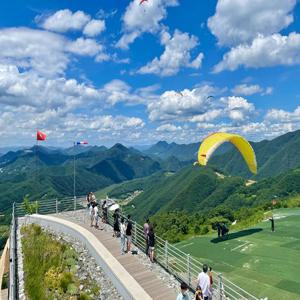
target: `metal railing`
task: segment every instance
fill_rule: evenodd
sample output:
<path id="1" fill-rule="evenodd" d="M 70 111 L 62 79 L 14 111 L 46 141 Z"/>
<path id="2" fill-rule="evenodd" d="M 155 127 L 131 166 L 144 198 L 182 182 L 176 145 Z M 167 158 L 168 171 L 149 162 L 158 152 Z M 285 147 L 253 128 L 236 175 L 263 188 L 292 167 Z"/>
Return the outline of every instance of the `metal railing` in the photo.
<path id="1" fill-rule="evenodd" d="M 18 299 L 18 288 L 17 267 L 17 233 L 16 235 L 17 229 L 17 220 L 15 217 L 15 202 L 13 205 L 11 227 L 9 241 L 10 239 L 9 250 L 10 259 L 9 278 L 9 292 L 8 290 L 10 300 L 14 300 Z"/>
<path id="2" fill-rule="evenodd" d="M 180 280 L 188 284 L 191 290 L 195 289 L 197 285 L 197 279 L 199 274 L 202 270 L 203 264 L 196 258 L 182 251 L 167 241 L 156 235 L 155 238 L 155 260 L 166 270 Z M 213 280 L 213 299 L 220 300 L 258 300 L 258 298 L 252 295 L 227 279 L 220 273 L 212 272 Z M 146 247 L 146 244 L 143 227 L 133 220 L 132 243 L 144 252 Z M 113 226 L 113 212 L 108 212 L 108 223 Z M 122 214 L 126 221 L 127 218 Z"/>
<path id="3" fill-rule="evenodd" d="M 156 235 L 155 252 L 155 261 L 159 264 L 166 270 L 180 280 L 186 282 L 193 291 L 197 285 L 197 278 L 202 269 L 203 264 L 196 258 L 182 251 L 167 241 Z M 227 279 L 220 273 L 212 272 L 213 278 L 213 300 L 258 300 L 258 298 L 252 295 Z M 51 214 L 77 210 L 85 208 L 84 201 L 85 197 L 80 197 L 76 198 L 69 198 L 42 200 L 44 201 L 38 203 L 36 213 L 43 214 Z M 132 240 L 133 244 L 144 252 L 146 247 L 146 245 L 143 228 L 141 225 L 133 221 Z M 15 216 L 19 217 L 24 216 L 26 212 L 22 204 L 18 203 L 14 208 Z M 113 218 L 113 212 L 109 211 L 108 214 L 108 223 L 112 226 L 114 221 Z M 122 215 L 125 219 L 127 218 Z"/>

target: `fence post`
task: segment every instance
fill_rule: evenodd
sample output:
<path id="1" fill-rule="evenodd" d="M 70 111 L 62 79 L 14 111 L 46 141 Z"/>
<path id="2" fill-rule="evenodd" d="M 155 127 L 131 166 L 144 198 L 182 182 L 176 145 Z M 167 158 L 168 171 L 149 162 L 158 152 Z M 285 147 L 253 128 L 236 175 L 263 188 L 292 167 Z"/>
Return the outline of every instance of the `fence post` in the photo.
<path id="1" fill-rule="evenodd" d="M 222 300 L 222 295 L 223 291 L 222 286 L 222 275 L 220 272 L 218 275 L 218 300 Z"/>
<path id="2" fill-rule="evenodd" d="M 38 214 L 38 201 L 34 201 L 36 202 L 36 214 Z"/>
<path id="3" fill-rule="evenodd" d="M 56 208 L 56 215 L 58 212 L 58 202 L 57 197 L 55 200 L 56 204 L 55 202 Z"/>
<path id="4" fill-rule="evenodd" d="M 168 242 L 166 239 L 165 244 L 165 254 L 164 252 L 165 256 L 165 264 L 167 271 L 169 269 L 168 264 Z"/>
<path id="5" fill-rule="evenodd" d="M 187 254 L 187 282 L 190 287 L 191 285 L 191 279 L 190 264 L 190 254 Z"/>
<path id="6" fill-rule="evenodd" d="M 76 196 L 74 196 L 74 212 L 76 209 L 76 204 L 77 200 L 76 202 Z"/>
<path id="7" fill-rule="evenodd" d="M 134 225 L 134 243 L 137 247 L 137 224 L 135 220 Z"/>

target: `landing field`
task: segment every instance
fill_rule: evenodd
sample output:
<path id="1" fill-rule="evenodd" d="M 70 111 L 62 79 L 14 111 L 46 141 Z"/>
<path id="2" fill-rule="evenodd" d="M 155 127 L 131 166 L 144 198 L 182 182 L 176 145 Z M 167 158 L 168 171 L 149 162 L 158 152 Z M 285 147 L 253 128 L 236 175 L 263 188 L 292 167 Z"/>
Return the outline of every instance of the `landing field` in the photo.
<path id="1" fill-rule="evenodd" d="M 276 300 L 293 300 L 300 299 L 300 208 L 294 208 L 292 209 L 286 209 L 274 210 L 275 222 L 275 232 L 271 232 L 271 227 L 269 221 L 259 223 L 256 227 L 247 230 L 236 232 L 230 232 L 228 240 L 219 242 L 214 235 L 193 238 L 176 244 L 179 248 L 206 263 L 212 266 L 215 271 L 223 273 L 226 277 L 249 292 L 258 297 Z"/>

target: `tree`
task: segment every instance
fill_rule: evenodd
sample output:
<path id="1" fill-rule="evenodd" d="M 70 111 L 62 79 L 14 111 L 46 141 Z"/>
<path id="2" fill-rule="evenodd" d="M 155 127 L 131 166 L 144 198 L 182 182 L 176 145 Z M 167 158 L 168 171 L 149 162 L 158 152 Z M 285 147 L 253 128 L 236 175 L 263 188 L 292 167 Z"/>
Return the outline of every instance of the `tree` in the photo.
<path id="1" fill-rule="evenodd" d="M 26 213 L 27 214 L 32 214 L 37 212 L 39 205 L 38 201 L 30 202 L 30 201 L 27 195 L 23 198 L 23 201 L 22 206 Z"/>

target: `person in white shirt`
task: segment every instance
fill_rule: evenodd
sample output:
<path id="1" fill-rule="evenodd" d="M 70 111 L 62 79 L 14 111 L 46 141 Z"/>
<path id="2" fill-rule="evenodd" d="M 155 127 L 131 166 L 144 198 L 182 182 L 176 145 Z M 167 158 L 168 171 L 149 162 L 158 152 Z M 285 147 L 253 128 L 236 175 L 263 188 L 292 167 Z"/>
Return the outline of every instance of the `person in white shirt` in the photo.
<path id="1" fill-rule="evenodd" d="M 125 246 L 126 230 L 126 226 L 124 221 L 124 217 L 122 217 L 120 223 L 121 221 L 120 226 L 120 236 L 121 250 L 121 254 L 124 255 L 125 253 Z"/>
<path id="2" fill-rule="evenodd" d="M 90 226 L 92 227 L 93 226 L 94 214 L 94 208 L 92 203 L 91 202 L 89 209 L 89 213 L 91 222 Z"/>
<path id="3" fill-rule="evenodd" d="M 208 274 L 207 275 L 208 269 L 208 267 L 205 263 L 203 266 L 203 270 L 198 276 L 198 280 L 197 278 L 198 284 L 198 286 L 201 288 L 203 295 L 204 300 L 208 300 L 212 293 L 211 292 L 211 287 L 210 278 Z"/>
<path id="4" fill-rule="evenodd" d="M 95 228 L 98 228 L 99 215 L 98 212 L 98 203 L 96 203 L 94 207 L 94 214 Z"/>

